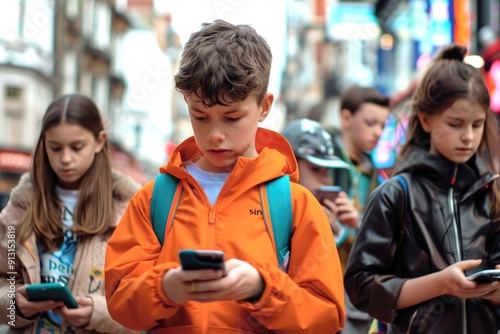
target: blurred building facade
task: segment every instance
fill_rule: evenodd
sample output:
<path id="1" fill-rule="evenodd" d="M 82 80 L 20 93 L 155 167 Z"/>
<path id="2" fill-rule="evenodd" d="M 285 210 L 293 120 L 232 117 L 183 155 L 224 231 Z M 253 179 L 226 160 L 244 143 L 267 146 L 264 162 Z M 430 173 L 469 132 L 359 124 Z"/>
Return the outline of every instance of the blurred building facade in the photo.
<path id="1" fill-rule="evenodd" d="M 166 162 L 165 144 L 170 139 L 175 128 L 172 115 L 173 93 L 173 63 L 162 47 L 159 31 L 162 27 L 156 26 L 157 21 L 163 23 L 164 19 L 157 16 L 153 10 L 153 0 L 127 0 L 127 12 L 132 21 L 132 28 L 128 31 L 123 43 L 124 63 L 123 69 L 127 86 L 122 109 L 122 121 L 114 126 L 120 134 L 117 138 L 122 143 L 124 148 L 132 152 L 141 162 L 146 169 L 150 177 L 158 173 L 158 168 Z"/>
<path id="2" fill-rule="evenodd" d="M 495 50 L 495 41 L 499 41 L 500 23 L 500 9 L 499 0 L 295 0 L 289 0 L 288 31 L 289 50 L 283 90 L 287 107 L 288 118 L 309 117 L 316 119 L 328 126 L 338 126 L 338 93 L 351 83 L 375 87 L 383 93 L 392 96 L 406 90 L 415 81 L 438 50 L 449 43 L 455 43 L 467 46 L 471 55 L 480 55 L 487 53 L 486 71 L 490 71 L 495 58 L 500 60 L 500 52 Z M 500 74 L 490 74 L 490 78 L 497 78 L 496 87 L 492 82 L 492 92 L 500 92 Z"/>
<path id="3" fill-rule="evenodd" d="M 79 93 L 87 95 L 95 101 L 109 125 L 109 136 L 113 139 L 113 122 L 121 113 L 122 102 L 125 89 L 125 82 L 123 77 L 121 42 L 124 34 L 130 26 L 126 12 L 127 1 L 97 0 L 13 0 L 2 4 L 0 39 L 0 160 L 9 164 L 0 163 L 0 193 L 8 194 L 20 175 L 30 167 L 26 159 L 33 149 L 39 134 L 41 119 L 45 110 L 52 100 L 65 93 Z"/>
<path id="4" fill-rule="evenodd" d="M 285 11 L 272 13 L 276 17 L 285 16 L 286 32 L 283 37 L 285 49 L 283 70 L 279 73 L 281 84 L 278 91 L 274 91 L 277 105 L 283 105 L 286 120 L 302 117 L 310 117 L 320 121 L 328 127 L 338 127 L 338 96 L 341 90 L 354 83 L 364 86 L 371 86 L 390 96 L 396 95 L 410 87 L 439 48 L 452 42 L 468 46 L 472 54 L 480 53 L 483 46 L 479 41 L 479 35 L 482 27 L 487 26 L 498 36 L 499 0 L 277 0 L 284 4 Z M 179 19 L 180 15 L 173 10 L 167 14 L 155 12 L 155 7 L 161 3 L 164 8 L 175 9 L 171 0 L 132 0 L 128 3 L 133 3 L 150 22 L 157 35 L 158 42 L 163 52 L 172 60 L 172 70 L 175 74 L 177 57 L 181 51 L 177 34 L 170 23 Z M 177 143 L 189 134 L 189 119 L 182 101 L 173 89 L 168 94 L 173 98 L 169 104 L 172 130 L 165 140 Z M 217 1 L 225 14 L 218 17 L 231 20 L 226 14 L 230 12 L 234 14 L 234 23 L 239 21 L 238 12 L 246 5 L 244 1 Z M 196 2 L 201 9 L 207 9 Z"/>
<path id="5" fill-rule="evenodd" d="M 190 134 L 189 118 L 183 100 L 173 87 L 173 78 L 184 41 L 171 22 L 179 22 L 179 13 L 155 11 L 160 2 L 167 8 L 175 8 L 173 0 L 13 0 L 3 3 L 0 24 L 0 174 L 1 179 L 15 180 L 4 175 L 17 175 L 26 170 L 26 157 L 31 151 L 38 135 L 41 118 L 46 107 L 56 97 L 64 93 L 80 92 L 94 99 L 108 122 L 111 141 L 116 144 L 115 151 L 123 153 L 117 159 L 124 170 L 134 169 L 137 178 L 144 180 L 151 176 L 140 177 L 136 159 L 150 162 L 148 175 L 154 174 L 167 157 L 166 148 L 178 143 Z M 276 65 L 273 60 L 272 81 L 279 84 L 271 88 L 276 97 L 274 108 L 288 120 L 301 117 L 309 117 L 320 121 L 328 127 L 338 127 L 338 96 L 341 90 L 351 83 L 375 87 L 391 96 L 407 89 L 441 46 L 454 42 L 468 46 L 471 54 L 484 55 L 485 67 L 496 109 L 500 114 L 500 0 L 277 0 L 281 8 L 271 13 L 277 31 L 284 21 L 284 34 L 279 36 L 285 52 L 275 54 Z M 187 0 L 190 20 L 181 24 L 188 24 L 211 4 L 214 17 L 238 21 L 251 19 L 247 13 L 249 2 L 222 0 L 211 3 Z M 142 56 L 143 64 L 130 62 L 132 51 Z M 0 181 L 0 193 L 12 186 Z M 146 40 L 150 47 L 142 49 L 136 45 Z M 8 161 L 9 171 L 2 167 L 2 161 Z M 280 120 L 271 126 L 279 126 Z"/>
<path id="6" fill-rule="evenodd" d="M 339 122 L 337 113 L 338 105 L 338 96 L 341 90 L 350 84 L 354 83 L 362 85 L 375 86 L 377 81 L 377 49 L 382 30 L 375 15 L 375 5 L 373 1 L 292 0 L 289 2 L 288 21 L 288 56 L 286 69 L 284 73 L 283 90 L 288 120 L 305 117 L 309 117 L 319 121 L 329 127 L 339 127 Z"/>

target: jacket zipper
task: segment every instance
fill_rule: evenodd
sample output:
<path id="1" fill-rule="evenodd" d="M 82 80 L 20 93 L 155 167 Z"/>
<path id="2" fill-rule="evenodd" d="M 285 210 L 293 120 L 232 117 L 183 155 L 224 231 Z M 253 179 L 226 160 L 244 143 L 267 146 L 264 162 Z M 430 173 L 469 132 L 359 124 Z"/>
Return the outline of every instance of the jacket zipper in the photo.
<path id="1" fill-rule="evenodd" d="M 208 243 L 209 249 L 213 249 L 215 246 L 215 230 L 216 218 L 215 220 L 216 205 L 211 205 L 207 197 L 207 203 L 209 203 L 209 208 L 208 227 L 209 231 L 208 236 Z M 200 310 L 201 320 L 203 331 L 199 334 L 207 334 L 209 326 L 210 318 L 210 303 L 199 303 Z"/>
<path id="2" fill-rule="evenodd" d="M 453 188 L 456 178 L 457 172 L 457 164 L 455 167 L 454 173 L 449 190 L 448 195 L 448 203 L 452 221 L 455 240 L 456 256 L 458 262 L 462 261 L 461 250 L 461 244 L 458 231 L 458 225 L 456 213 L 456 204 L 454 199 L 454 195 Z M 467 334 L 467 312 L 465 299 L 460 298 L 462 313 L 462 333 Z"/>
<path id="3" fill-rule="evenodd" d="M 195 178 L 189 173 L 190 182 L 187 183 L 195 185 L 199 194 L 201 193 L 208 208 L 208 233 L 206 241 L 208 249 L 213 249 L 215 245 L 215 231 L 217 203 L 217 198 L 215 204 L 211 204 L 209 199 L 207 195 L 201 186 Z M 201 334 L 206 334 L 208 330 L 209 322 L 209 315 L 210 303 L 200 303 L 199 305 L 200 319 L 202 330 Z M 221 189 L 219 193 L 219 197 L 227 183 L 227 178 L 226 181 Z"/>
<path id="4" fill-rule="evenodd" d="M 411 317 L 408 328 L 408 334 L 411 334 L 411 328 L 416 317 L 418 312 L 418 309 L 414 311 Z"/>

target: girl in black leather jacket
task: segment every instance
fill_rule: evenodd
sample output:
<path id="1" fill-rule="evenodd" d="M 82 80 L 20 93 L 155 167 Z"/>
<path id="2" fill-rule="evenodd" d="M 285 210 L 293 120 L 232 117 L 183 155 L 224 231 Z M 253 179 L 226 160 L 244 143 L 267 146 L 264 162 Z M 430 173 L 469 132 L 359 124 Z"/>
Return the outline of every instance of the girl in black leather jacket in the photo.
<path id="1" fill-rule="evenodd" d="M 395 173 L 404 177 L 408 186 L 406 196 L 401 184 L 393 177 L 381 185 L 373 192 L 365 209 L 365 215 L 349 260 L 345 277 L 345 288 L 351 300 L 356 307 L 389 324 L 388 333 L 480 333 L 484 334 L 495 333 L 500 329 L 500 282 L 478 284 L 465 277 L 482 269 L 500 268 L 500 188 L 498 178 L 500 159 L 500 145 L 498 125 L 490 109 L 490 95 L 481 73 L 463 62 L 467 49 L 461 46 L 451 45 L 441 50 L 433 64 L 428 68 L 413 97 L 412 111 L 406 143 L 402 150 Z"/>

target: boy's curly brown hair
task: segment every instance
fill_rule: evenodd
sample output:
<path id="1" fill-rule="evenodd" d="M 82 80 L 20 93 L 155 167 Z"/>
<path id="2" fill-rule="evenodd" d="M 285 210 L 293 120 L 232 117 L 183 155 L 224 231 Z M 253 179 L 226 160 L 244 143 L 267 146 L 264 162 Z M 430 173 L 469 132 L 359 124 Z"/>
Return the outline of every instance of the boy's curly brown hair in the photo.
<path id="1" fill-rule="evenodd" d="M 262 102 L 268 88 L 272 57 L 271 50 L 265 39 L 253 28 L 247 25 L 234 25 L 222 20 L 215 20 L 214 23 L 204 23 L 199 31 L 192 34 L 182 53 L 178 73 L 174 76 L 176 90 L 188 96 L 195 95 L 206 108 L 216 105 L 227 105 L 233 102 L 244 100 L 251 95 L 255 95 L 258 103 Z"/>

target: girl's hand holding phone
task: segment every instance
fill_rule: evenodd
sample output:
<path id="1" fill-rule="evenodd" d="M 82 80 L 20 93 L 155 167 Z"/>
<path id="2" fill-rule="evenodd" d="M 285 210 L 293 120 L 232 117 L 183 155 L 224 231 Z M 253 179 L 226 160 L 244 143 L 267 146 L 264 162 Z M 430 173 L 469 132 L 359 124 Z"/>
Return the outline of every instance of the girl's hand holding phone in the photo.
<path id="1" fill-rule="evenodd" d="M 78 327 L 83 327 L 89 323 L 93 309 L 93 300 L 89 297 L 74 297 L 79 307 L 72 309 L 68 309 L 62 301 L 47 300 L 33 301 L 29 300 L 26 290 L 26 284 L 17 288 L 16 289 L 16 306 L 21 313 L 20 315 L 27 318 L 33 317 L 39 313 L 46 311 L 52 311 L 62 317 L 67 322 L 73 326 Z"/>
<path id="2" fill-rule="evenodd" d="M 78 327 L 85 327 L 89 324 L 93 309 L 93 300 L 89 297 L 74 297 L 79 307 L 70 309 L 65 306 L 64 305 L 52 311 L 60 316 L 67 322 L 73 326 Z"/>
<path id="3" fill-rule="evenodd" d="M 480 297 L 487 300 L 489 300 L 496 305 L 500 305 L 500 283 L 494 290 Z M 500 269 L 500 265 L 498 265 L 494 268 L 499 269 Z"/>
<path id="4" fill-rule="evenodd" d="M 450 294 L 464 299 L 478 297 L 482 297 L 491 293 L 498 289 L 498 282 L 486 283 L 477 283 L 467 278 L 464 273 L 467 270 L 471 269 L 480 265 L 481 260 L 465 260 L 453 264 L 442 270 L 440 274 L 444 284 L 444 289 L 443 293 Z"/>
<path id="5" fill-rule="evenodd" d="M 30 318 L 41 312 L 53 310 L 63 306 L 65 304 L 61 301 L 48 300 L 38 301 L 30 301 L 26 292 L 26 285 L 16 287 L 16 296 L 15 294 L 16 302 L 16 306 L 18 310 L 22 313 L 21 316 L 28 318 Z"/>

